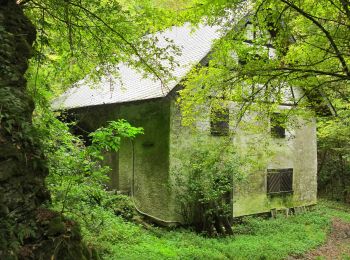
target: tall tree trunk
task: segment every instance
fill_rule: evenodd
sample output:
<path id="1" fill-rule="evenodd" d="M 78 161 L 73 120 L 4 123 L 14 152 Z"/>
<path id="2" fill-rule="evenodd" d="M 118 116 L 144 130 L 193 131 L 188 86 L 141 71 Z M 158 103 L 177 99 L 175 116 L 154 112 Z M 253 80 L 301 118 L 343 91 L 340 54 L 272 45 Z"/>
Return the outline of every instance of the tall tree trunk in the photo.
<path id="1" fill-rule="evenodd" d="M 53 259 L 87 259 L 93 257 L 86 247 L 82 246 L 79 228 L 71 221 L 65 220 L 57 213 L 41 208 L 44 203 L 49 201 L 50 197 L 44 182 L 45 178 L 48 173 L 32 123 L 32 114 L 34 107 L 33 101 L 26 91 L 26 81 L 24 75 L 28 66 L 28 61 L 32 53 L 32 45 L 36 36 L 36 31 L 31 22 L 27 19 L 22 10 L 15 0 L 0 0 L 0 259 Z M 58 243 L 69 245 L 70 249 L 64 248 L 58 248 Z M 77 250 L 74 254 L 69 250 Z M 66 258 L 62 255 L 65 250 Z M 66 243 L 61 243 L 64 238 Z M 58 249 L 54 255 L 53 251 Z"/>

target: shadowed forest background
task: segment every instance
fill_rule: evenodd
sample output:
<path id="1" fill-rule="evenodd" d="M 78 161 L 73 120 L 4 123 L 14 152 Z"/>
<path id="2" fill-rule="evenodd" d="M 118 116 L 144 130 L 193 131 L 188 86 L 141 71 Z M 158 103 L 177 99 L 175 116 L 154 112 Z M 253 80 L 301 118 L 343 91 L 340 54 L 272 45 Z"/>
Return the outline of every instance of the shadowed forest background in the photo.
<path id="1" fill-rule="evenodd" d="M 349 241 L 350 219 L 350 112 L 349 108 L 350 54 L 350 2 L 346 0 L 299 1 L 289 0 L 229 1 L 187 0 L 109 1 L 43 0 L 0 0 L 0 232 L 0 259 L 258 259 L 301 259 L 322 256 L 332 259 L 347 259 L 350 255 Z M 73 135 L 72 130 L 78 125 L 68 114 L 52 110 L 51 102 L 75 83 L 88 75 L 91 82 L 96 82 L 107 73 L 118 75 L 113 66 L 121 62 L 145 72 L 145 76 L 161 81 L 165 85 L 173 79 L 171 73 L 176 65 L 172 57 L 180 51 L 169 42 L 169 47 L 158 47 L 155 33 L 170 27 L 183 25 L 191 22 L 194 31 L 201 22 L 221 26 L 222 37 L 214 43 L 210 61 L 207 66 L 195 66 L 184 82 L 179 101 L 184 126 L 194 126 L 199 106 L 210 100 L 212 106 L 219 108 L 224 100 L 237 102 L 240 106 L 234 120 L 239 125 L 247 111 L 260 111 L 263 118 L 276 112 L 278 103 L 282 102 L 284 84 L 302 88 L 305 94 L 299 99 L 294 99 L 293 109 L 283 115 L 286 119 L 298 115 L 317 118 L 318 168 L 318 192 L 320 199 L 316 206 L 292 216 L 280 214 L 270 217 L 247 216 L 236 220 L 222 232 L 211 223 L 201 230 L 190 225 L 178 227 L 160 227 L 140 214 L 131 199 L 108 188 L 108 174 L 110 168 L 102 163 L 106 151 L 118 151 L 122 140 L 132 141 L 143 133 L 143 129 L 122 120 L 112 122 L 90 134 Z M 203 223 L 216 216 L 227 217 L 226 205 L 220 200 L 230 189 L 233 180 L 238 182 L 244 179 L 244 171 L 238 166 L 248 162 L 257 168 L 261 162 L 237 157 L 237 150 L 226 149 L 225 153 L 217 152 L 221 148 L 199 143 L 195 150 L 196 160 L 188 160 L 188 175 L 199 173 L 187 186 L 190 195 L 183 198 L 186 203 L 199 203 L 216 206 L 203 207 Z M 247 24 L 252 24 L 252 33 L 259 36 L 247 44 L 246 33 Z M 271 59 L 262 46 L 272 44 L 276 51 L 276 59 Z M 261 130 L 257 124 L 245 126 L 255 133 Z M 255 86 L 255 89 L 242 90 L 242 86 Z M 329 245 L 332 250 L 322 250 L 322 245 Z M 219 99 L 211 98 L 214 93 Z M 245 10 L 246 15 L 238 15 Z"/>

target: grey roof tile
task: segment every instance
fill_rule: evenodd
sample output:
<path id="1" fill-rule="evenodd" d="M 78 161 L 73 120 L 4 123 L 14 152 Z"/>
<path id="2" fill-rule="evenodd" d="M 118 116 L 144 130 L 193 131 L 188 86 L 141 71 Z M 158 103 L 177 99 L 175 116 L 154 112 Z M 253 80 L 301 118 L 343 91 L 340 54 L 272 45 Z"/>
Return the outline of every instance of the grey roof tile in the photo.
<path id="1" fill-rule="evenodd" d="M 210 51 L 213 41 L 220 37 L 219 28 L 218 26 L 201 25 L 194 31 L 188 23 L 181 27 L 172 27 L 163 32 L 159 33 L 159 38 L 163 37 L 173 40 L 176 45 L 181 48 L 181 54 L 174 57 L 179 65 L 171 72 L 175 79 L 162 86 L 161 80 L 156 80 L 149 77 L 145 78 L 142 73 L 134 69 L 123 63 L 118 64 L 119 72 L 119 77 L 103 76 L 100 82 L 96 83 L 92 83 L 84 79 L 74 84 L 72 88 L 67 91 L 53 101 L 52 106 L 53 110 L 75 108 L 106 104 L 121 103 L 156 98 L 165 96 L 185 77 L 192 67 L 200 62 Z M 164 44 L 161 40 L 159 44 Z"/>

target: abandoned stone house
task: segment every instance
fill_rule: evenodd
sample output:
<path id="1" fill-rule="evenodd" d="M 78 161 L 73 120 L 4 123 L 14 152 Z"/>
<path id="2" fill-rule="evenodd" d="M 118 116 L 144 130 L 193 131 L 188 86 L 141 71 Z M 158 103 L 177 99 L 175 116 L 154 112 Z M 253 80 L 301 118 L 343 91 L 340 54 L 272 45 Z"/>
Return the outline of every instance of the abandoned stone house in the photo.
<path id="1" fill-rule="evenodd" d="M 159 81 L 144 77 L 141 73 L 123 64 L 119 65 L 120 78 L 111 82 L 110 77 L 103 77 L 93 88 L 83 80 L 79 82 L 53 102 L 53 108 L 57 110 L 68 110 L 77 116 L 80 127 L 88 131 L 93 131 L 112 120 L 125 119 L 135 126 L 144 127 L 144 134 L 135 139 L 134 148 L 129 140 L 123 141 L 118 153 L 108 153 L 106 161 L 112 168 L 110 184 L 112 188 L 125 193 L 133 192 L 133 196 L 138 207 L 142 212 L 167 223 L 183 221 L 177 201 L 173 176 L 178 154 L 185 153 L 193 137 L 188 129 L 181 125 L 181 115 L 176 100 L 176 92 L 180 82 L 195 64 L 205 61 L 214 40 L 220 37 L 217 28 L 203 25 L 193 32 L 188 25 L 181 27 L 174 27 L 163 32 L 163 36 L 172 39 L 176 45 L 181 47 L 182 51 L 176 59 L 180 66 L 173 71 L 176 80 L 171 81 L 165 89 Z M 268 129 L 275 133 L 275 141 L 279 144 L 281 152 L 275 154 L 266 165 L 263 170 L 250 173 L 246 182 L 239 187 L 233 187 L 232 210 L 232 217 L 268 212 L 274 209 L 284 209 L 316 204 L 317 180 L 317 163 L 316 130 L 315 120 L 305 121 L 300 118 L 300 126 L 294 129 L 285 129 L 281 127 Z M 201 134 L 211 138 L 222 138 L 211 131 L 210 116 L 202 125 Z"/>

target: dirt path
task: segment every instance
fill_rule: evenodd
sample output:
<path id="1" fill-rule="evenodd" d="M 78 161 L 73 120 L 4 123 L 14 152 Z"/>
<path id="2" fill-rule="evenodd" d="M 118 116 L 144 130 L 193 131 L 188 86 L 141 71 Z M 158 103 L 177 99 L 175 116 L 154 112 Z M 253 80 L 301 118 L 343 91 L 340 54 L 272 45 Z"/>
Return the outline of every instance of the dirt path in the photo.
<path id="1" fill-rule="evenodd" d="M 320 259 L 335 260 L 339 259 L 340 260 L 350 260 L 350 223 L 347 223 L 335 217 L 332 224 L 332 231 L 324 245 L 316 249 L 315 249 L 300 257 L 289 257 L 288 260 L 299 259 Z"/>

